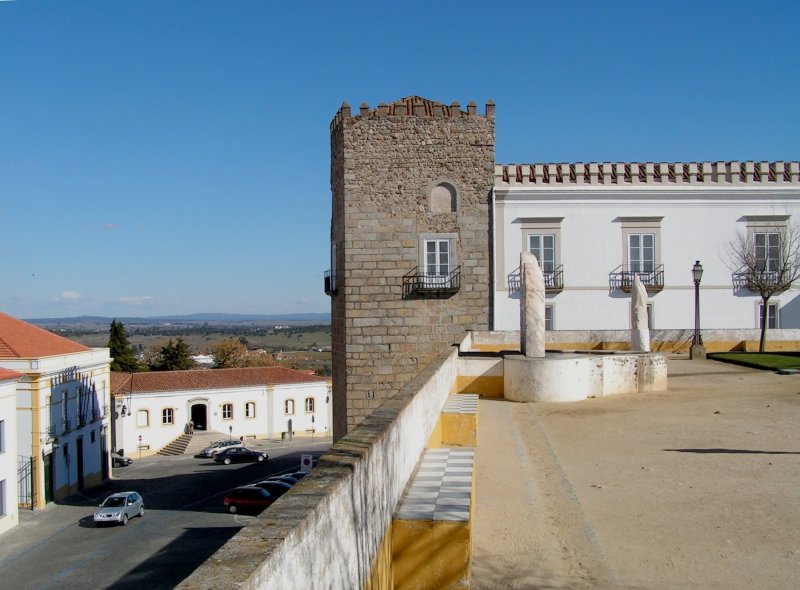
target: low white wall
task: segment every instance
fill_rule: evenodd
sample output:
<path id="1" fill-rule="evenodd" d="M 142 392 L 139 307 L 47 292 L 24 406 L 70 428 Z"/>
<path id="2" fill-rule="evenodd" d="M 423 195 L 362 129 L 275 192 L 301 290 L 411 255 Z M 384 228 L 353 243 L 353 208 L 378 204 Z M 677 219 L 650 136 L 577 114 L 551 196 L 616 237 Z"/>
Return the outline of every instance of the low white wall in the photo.
<path id="1" fill-rule="evenodd" d="M 369 579 L 378 551 L 390 525 L 392 516 L 436 423 L 457 375 L 457 347 L 446 351 L 396 395 L 386 401 L 350 433 L 334 445 L 309 475 L 257 519 L 238 533 L 178 587 L 183 590 L 209 589 L 232 590 L 291 588 L 362 589 Z"/>

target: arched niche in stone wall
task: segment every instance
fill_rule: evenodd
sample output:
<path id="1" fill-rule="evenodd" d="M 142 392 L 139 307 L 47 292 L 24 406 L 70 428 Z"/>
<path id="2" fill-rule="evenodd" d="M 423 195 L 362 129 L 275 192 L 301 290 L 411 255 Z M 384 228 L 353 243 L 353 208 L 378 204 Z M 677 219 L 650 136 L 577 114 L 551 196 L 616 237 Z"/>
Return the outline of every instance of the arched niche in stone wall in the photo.
<path id="1" fill-rule="evenodd" d="M 454 186 L 448 182 L 440 182 L 434 186 L 430 192 L 430 209 L 432 213 L 449 213 L 457 211 L 457 192 Z"/>

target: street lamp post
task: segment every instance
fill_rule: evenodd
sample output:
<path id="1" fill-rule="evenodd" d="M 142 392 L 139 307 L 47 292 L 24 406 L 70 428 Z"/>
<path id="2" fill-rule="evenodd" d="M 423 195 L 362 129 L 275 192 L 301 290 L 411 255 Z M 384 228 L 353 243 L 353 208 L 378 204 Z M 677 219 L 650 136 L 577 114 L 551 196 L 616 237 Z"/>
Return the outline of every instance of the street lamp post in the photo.
<path id="1" fill-rule="evenodd" d="M 690 359 L 702 359 L 706 358 L 706 351 L 700 335 L 700 320 L 699 297 L 699 289 L 701 280 L 703 273 L 703 268 L 698 259 L 695 263 L 691 271 L 695 289 L 695 325 L 693 342 L 690 351 Z"/>

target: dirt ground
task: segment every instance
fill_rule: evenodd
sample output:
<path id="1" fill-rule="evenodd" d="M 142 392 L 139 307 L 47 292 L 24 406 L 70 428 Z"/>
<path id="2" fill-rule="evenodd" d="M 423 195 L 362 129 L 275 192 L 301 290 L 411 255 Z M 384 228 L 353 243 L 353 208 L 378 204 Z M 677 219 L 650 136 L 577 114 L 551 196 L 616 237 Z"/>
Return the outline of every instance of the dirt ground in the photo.
<path id="1" fill-rule="evenodd" d="M 710 361 L 669 360 L 669 391 L 657 393 L 618 396 L 568 403 L 524 404 L 486 399 L 480 401 L 472 578 L 473 588 L 774 589 L 800 588 L 800 375 L 783 376 Z"/>

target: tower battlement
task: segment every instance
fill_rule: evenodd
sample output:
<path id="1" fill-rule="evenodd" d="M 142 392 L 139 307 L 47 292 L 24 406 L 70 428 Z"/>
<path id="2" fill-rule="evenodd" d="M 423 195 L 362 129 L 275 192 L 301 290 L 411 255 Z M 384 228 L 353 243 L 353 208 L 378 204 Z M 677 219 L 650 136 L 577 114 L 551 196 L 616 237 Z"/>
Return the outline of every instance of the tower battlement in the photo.
<path id="1" fill-rule="evenodd" d="M 469 117 L 476 118 L 481 117 L 494 120 L 495 114 L 495 104 L 491 99 L 486 103 L 483 116 L 478 114 L 475 101 L 467 102 L 466 111 L 462 110 L 459 101 L 454 101 L 449 105 L 417 96 L 408 96 L 388 104 L 381 102 L 376 108 L 372 109 L 364 101 L 359 107 L 358 112 L 354 113 L 347 101 L 344 102 L 332 120 L 330 126 L 331 133 L 345 119 L 357 117 L 404 117 L 408 116 L 421 117 L 454 118 Z"/>

